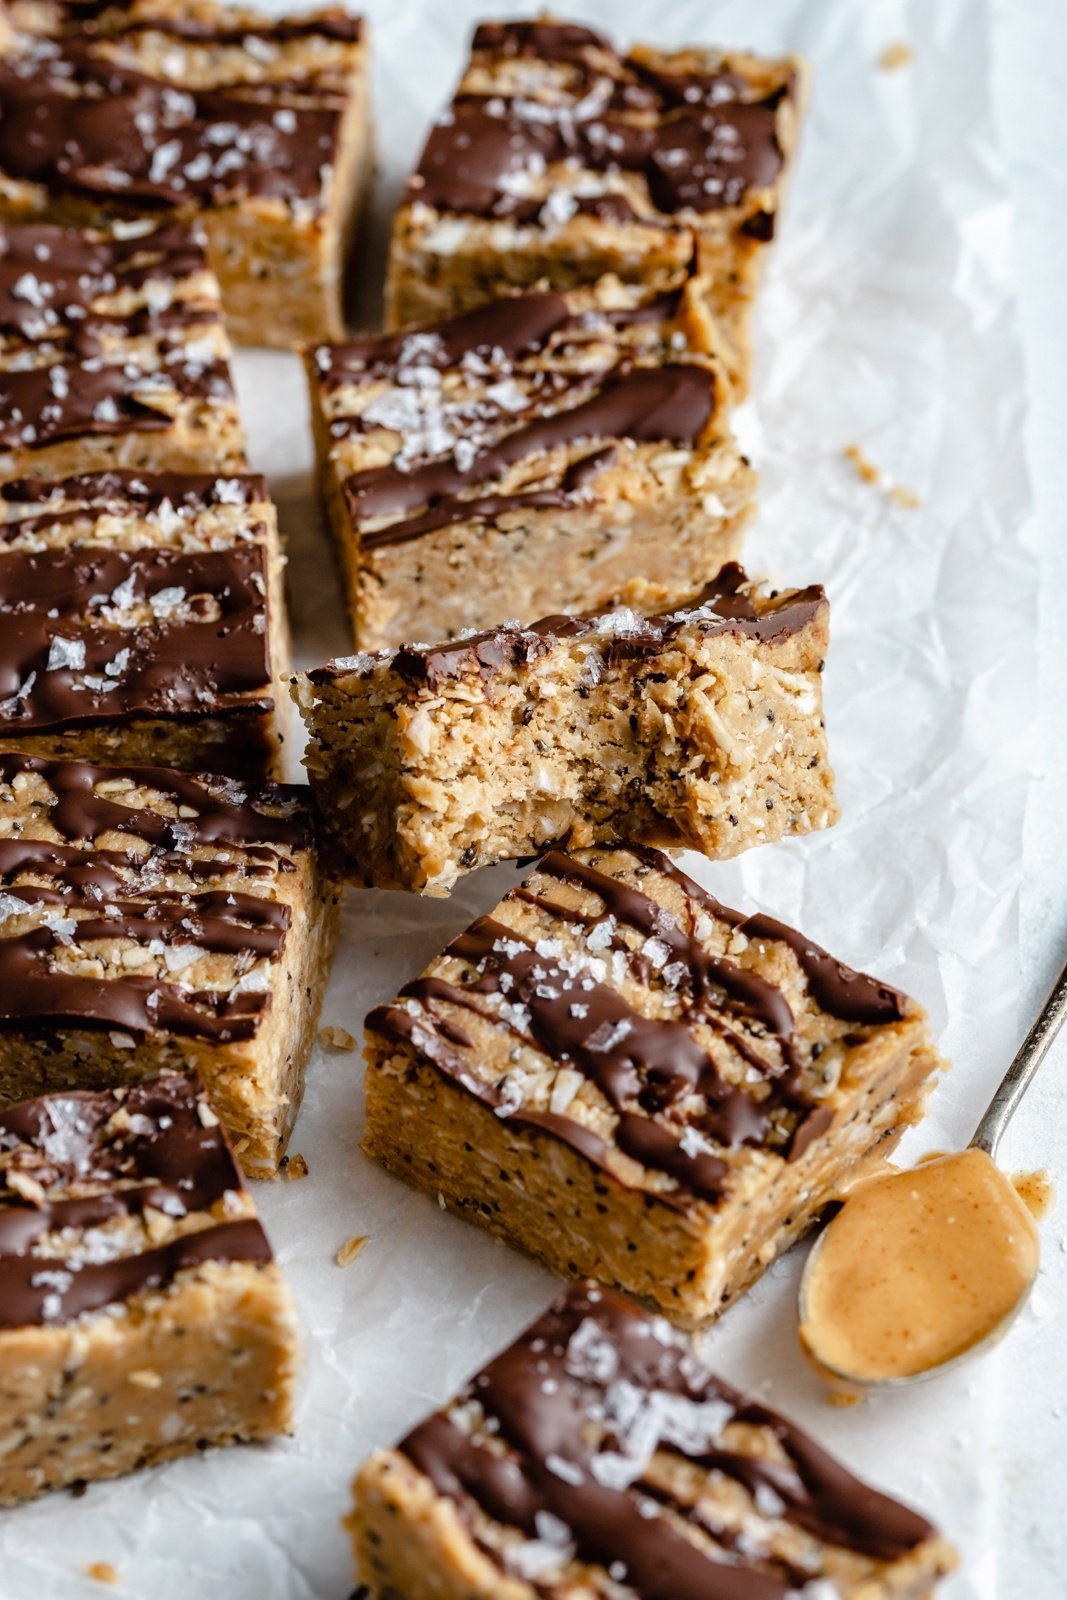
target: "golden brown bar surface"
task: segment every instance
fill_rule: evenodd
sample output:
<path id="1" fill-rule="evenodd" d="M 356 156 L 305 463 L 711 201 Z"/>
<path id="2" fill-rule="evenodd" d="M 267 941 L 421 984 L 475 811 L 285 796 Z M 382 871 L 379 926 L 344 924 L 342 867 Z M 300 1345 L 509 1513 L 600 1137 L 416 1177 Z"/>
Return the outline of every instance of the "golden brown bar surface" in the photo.
<path id="1" fill-rule="evenodd" d="M 244 467 L 244 444 L 229 367 L 230 346 L 222 322 L 217 279 L 208 265 L 202 232 L 183 225 L 142 220 L 107 231 L 32 223 L 20 227 L 0 223 L 0 479 L 36 474 L 58 477 L 114 468 L 189 471 L 230 471 Z"/>
<path id="2" fill-rule="evenodd" d="M 248 1174 L 267 1177 L 277 1169 L 298 1109 L 336 931 L 337 897 L 320 879 L 306 789 L 269 784 L 250 790 L 234 780 L 157 768 L 109 767 L 0 751 L 0 1104 L 36 1094 L 136 1082 L 167 1067 L 199 1070 Z"/>
<path id="3" fill-rule="evenodd" d="M 275 678 L 289 664 L 281 554 L 275 513 L 262 477 L 113 471 L 60 480 L 24 479 L 0 484 L 0 747 L 105 762 L 199 768 L 246 777 L 278 776 L 290 705 L 287 692 L 275 711 Z"/>
<path id="4" fill-rule="evenodd" d="M 662 585 L 673 596 L 698 586 L 738 553 L 743 531 L 754 510 L 754 474 L 729 434 L 729 387 L 705 307 L 691 280 L 679 275 L 653 295 L 613 279 L 567 295 L 541 291 L 505 297 L 473 312 L 396 336 L 370 336 L 312 352 L 309 370 L 320 473 L 359 649 L 455 637 L 460 631 L 605 604 L 639 578 Z"/>
<path id="5" fill-rule="evenodd" d="M 195 1076 L 170 1073 L 132 1087 L 31 1099 L 0 1112 L 0 1506 L 58 1488 L 114 1476 L 211 1446 L 269 1437 L 289 1430 L 298 1347 L 295 1310 L 217 1116 Z"/>
<path id="6" fill-rule="evenodd" d="M 367 1019 L 366 1150 L 397 1174 L 566 1276 L 591 1275 L 650 1301 L 680 1323 L 698 1324 L 720 1313 L 814 1222 L 841 1182 L 888 1153 L 921 1112 L 926 1083 L 940 1063 L 920 1006 L 886 984 L 846 967 L 810 940 L 765 914 L 732 911 L 650 846 L 631 846 L 545 855 L 524 883 L 449 945 L 390 1005 L 377 1007 Z"/>
<path id="7" fill-rule="evenodd" d="M 38 0 L 16 0 L 0 66 L 0 218 L 98 224 L 147 212 L 203 226 L 222 288 L 229 331 L 241 343 L 289 345 L 342 335 L 345 266 L 373 166 L 366 31 L 362 20 L 338 5 L 281 17 L 209 0 L 147 0 L 90 8 Z"/>
<path id="8" fill-rule="evenodd" d="M 394 222 L 387 288 L 387 324 L 393 328 L 454 314 L 510 288 L 543 283 L 562 290 L 594 282 L 606 273 L 652 288 L 685 267 L 696 244 L 696 275 L 723 334 L 731 376 L 739 393 L 749 386 L 751 311 L 767 246 L 773 238 L 794 153 L 804 94 L 804 65 L 794 58 L 766 59 L 744 52 L 696 46 L 670 52 L 640 44 L 625 55 L 591 28 L 543 17 L 533 21 L 487 22 L 475 29 L 470 59 L 452 103 L 430 134 Z"/>
<path id="9" fill-rule="evenodd" d="M 822 717 L 820 676 L 828 642 L 828 609 L 822 589 L 767 591 L 749 583 L 735 565 L 673 609 L 619 607 L 585 616 L 549 618 L 526 629 L 509 626 L 437 646 L 345 658 L 293 680 L 312 735 L 305 762 L 321 808 L 332 873 L 357 883 L 446 894 L 460 874 L 492 861 L 530 855 L 557 839 L 586 844 L 636 836 L 655 842 L 684 843 L 721 858 L 767 841 L 828 826 L 838 818 Z"/>
<path id="10" fill-rule="evenodd" d="M 788 1419 L 716 1377 L 689 1341 L 621 1296 L 586 1282 L 571 1288 L 441 1409 L 422 1420 L 395 1448 L 376 1452 L 359 1471 L 349 1525 L 368 1600 L 531 1600 L 548 1593 L 589 1600 L 802 1600 L 929 1600 L 935 1582 L 956 1565 L 953 1548 L 923 1516 L 859 1479 Z"/>

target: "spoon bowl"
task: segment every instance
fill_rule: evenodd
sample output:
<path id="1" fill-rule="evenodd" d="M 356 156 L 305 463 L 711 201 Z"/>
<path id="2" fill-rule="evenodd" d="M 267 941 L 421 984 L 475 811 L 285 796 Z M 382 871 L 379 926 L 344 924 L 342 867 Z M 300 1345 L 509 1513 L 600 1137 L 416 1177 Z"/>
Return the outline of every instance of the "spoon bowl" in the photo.
<path id="1" fill-rule="evenodd" d="M 971 1360 L 985 1355 L 1004 1338 L 1028 1303 L 1037 1277 L 1036 1271 L 1013 1305 L 987 1333 L 971 1344 L 940 1361 L 914 1373 L 886 1377 L 862 1376 L 847 1372 L 818 1356 L 804 1336 L 804 1330 L 809 1324 L 809 1296 L 817 1268 L 818 1258 L 833 1222 L 818 1235 L 810 1251 L 802 1273 L 798 1294 L 800 1340 L 805 1356 L 814 1369 L 839 1392 L 858 1395 L 908 1388 L 948 1374 Z"/>
<path id="2" fill-rule="evenodd" d="M 811 1364 L 842 1391 L 859 1393 L 901 1388 L 939 1376 L 988 1351 L 1003 1338 L 1029 1299 L 1039 1267 L 1040 1241 L 1033 1215 L 993 1161 L 1000 1137 L 1067 1015 L 1067 964 L 999 1086 L 967 1149 L 859 1183 L 812 1248 L 801 1277 L 798 1300 L 800 1342 Z M 849 1371 L 840 1356 L 850 1345 L 860 1353 L 861 1371 Z M 825 1273 L 825 1305 L 817 1304 Z M 915 1370 L 896 1371 L 915 1357 Z"/>

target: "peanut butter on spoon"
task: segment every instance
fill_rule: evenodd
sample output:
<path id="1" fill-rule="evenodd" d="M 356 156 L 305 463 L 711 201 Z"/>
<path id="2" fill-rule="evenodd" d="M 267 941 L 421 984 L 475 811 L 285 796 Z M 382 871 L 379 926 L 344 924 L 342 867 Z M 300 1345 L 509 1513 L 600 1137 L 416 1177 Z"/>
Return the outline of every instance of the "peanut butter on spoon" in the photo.
<path id="1" fill-rule="evenodd" d="M 829 1380 L 860 1388 L 903 1384 L 929 1376 L 997 1339 L 1024 1303 L 1039 1270 L 1040 1240 L 1034 1217 L 1011 1179 L 1000 1171 L 993 1158 L 999 1138 L 1067 1013 L 1067 970 L 1066 966 L 966 1150 L 929 1159 L 908 1172 L 893 1170 L 858 1183 L 811 1252 L 801 1283 L 799 1336 L 806 1355 Z"/>
<path id="2" fill-rule="evenodd" d="M 828 1230 L 804 1294 L 800 1339 L 817 1365 L 866 1383 L 919 1376 L 960 1356 L 990 1336 L 1025 1299 L 1038 1270 L 1040 1247 L 1036 1224 L 1013 1185 L 982 1149 L 973 1148 L 923 1163 L 914 1169 L 869 1179 L 850 1192 L 844 1208 Z"/>

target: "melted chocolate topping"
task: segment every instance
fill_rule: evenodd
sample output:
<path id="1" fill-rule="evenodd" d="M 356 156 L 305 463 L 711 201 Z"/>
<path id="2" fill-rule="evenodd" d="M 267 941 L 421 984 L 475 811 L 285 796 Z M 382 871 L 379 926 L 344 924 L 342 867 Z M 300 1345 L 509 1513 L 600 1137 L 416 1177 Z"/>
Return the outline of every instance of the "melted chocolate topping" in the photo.
<path id="1" fill-rule="evenodd" d="M 665 1451 L 732 1478 L 750 1491 L 760 1518 L 759 1488 L 773 1493 L 778 1516 L 824 1541 L 878 1561 L 900 1560 L 937 1534 L 924 1518 L 855 1478 L 787 1419 L 738 1393 L 708 1370 L 684 1337 L 613 1292 L 582 1283 L 567 1290 L 542 1317 L 469 1383 L 458 1402 L 478 1405 L 502 1453 L 440 1411 L 415 1428 L 398 1447 L 457 1509 L 481 1548 L 507 1568 L 507 1552 L 477 1529 L 475 1508 L 494 1522 L 537 1539 L 545 1512 L 564 1526 L 569 1549 L 561 1555 L 607 1569 L 642 1600 L 785 1600 L 798 1574 L 772 1555 L 745 1554 L 727 1529 L 719 1539 L 701 1519 L 699 1542 L 684 1530 L 694 1510 L 657 1483 L 654 1493 L 642 1481 L 652 1454 Z M 735 1422 L 766 1431 L 786 1462 L 753 1454 L 751 1438 L 734 1448 L 723 1445 L 724 1432 Z M 644 1425 L 634 1434 L 632 1405 L 636 1390 Z"/>
<path id="2" fill-rule="evenodd" d="M 161 1031 L 225 1042 L 253 1037 L 272 1000 L 269 990 L 243 988 L 238 980 L 228 992 L 194 991 L 164 979 L 128 971 L 105 977 L 70 971 L 64 964 L 65 948 L 115 939 L 170 948 L 186 944 L 253 960 L 280 952 L 290 920 L 287 905 L 231 890 L 188 893 L 155 887 L 166 875 L 213 878 L 248 870 L 250 877 L 285 868 L 289 852 L 308 847 L 308 815 L 297 806 L 298 791 L 271 784 L 248 799 L 233 784 L 219 779 L 220 793 L 211 793 L 200 780 L 166 769 L 98 768 L 79 762 L 0 753 L 0 783 L 11 784 L 20 773 L 38 773 L 56 796 L 46 813 L 48 822 L 74 846 L 23 837 L 0 840 L 0 871 L 7 924 L 22 915 L 12 901 L 45 908 L 44 918 L 22 932 L 0 933 L 0 1029 L 63 1024 L 75 1027 L 116 1028 L 135 1036 Z M 125 779 L 161 793 L 185 814 L 172 817 L 97 792 L 97 783 Z M 129 834 L 151 847 L 139 857 L 90 847 L 100 835 L 112 832 Z M 189 852 L 202 847 L 214 851 L 214 860 L 193 862 Z M 284 811 L 276 817 L 258 808 L 265 805 Z"/>
<path id="3" fill-rule="evenodd" d="M 0 727 L 19 733 L 133 719 L 139 716 L 194 718 L 235 708 L 268 710 L 272 704 L 267 644 L 266 567 L 262 547 L 249 543 L 221 550 L 188 554 L 167 550 L 109 551 L 105 546 L 0 553 Z M 154 621 L 134 627 L 107 625 L 103 613 L 149 605 Z"/>
<path id="4" fill-rule="evenodd" d="M 790 80 L 760 99 L 736 72 L 654 69 L 641 60 L 616 54 L 608 41 L 590 30 L 546 22 L 484 25 L 474 36 L 475 55 L 504 58 L 523 56 L 565 67 L 565 74 L 544 75 L 552 96 L 544 101 L 492 90 L 457 95 L 446 117 L 431 131 L 407 197 L 440 211 L 529 223 L 544 222 L 544 202 L 520 194 L 514 177 L 568 160 L 584 171 L 634 173 L 644 178 L 651 210 L 667 217 L 686 210 L 703 213 L 744 204 L 750 194 L 775 186 L 785 162 L 777 133 L 777 106 L 793 91 Z M 634 214 L 625 197 L 607 195 L 605 200 L 622 200 L 629 217 Z"/>
<path id="5" fill-rule="evenodd" d="M 454 456 L 431 460 L 407 470 L 395 463 L 350 474 L 344 485 L 347 504 L 356 520 L 401 514 L 422 506 L 432 509 L 460 498 L 463 490 L 504 473 L 509 467 L 532 456 L 584 440 L 613 439 L 695 445 L 715 412 L 716 381 L 713 370 L 693 362 L 655 367 L 639 367 L 610 376 L 594 395 L 569 408 L 539 416 L 479 450 L 467 467 L 461 467 Z M 391 528 L 380 532 L 361 532 L 364 548 L 390 542 Z"/>
<path id="6" fill-rule="evenodd" d="M 205 238 L 199 231 L 174 222 L 126 238 L 49 224 L 24 223 L 0 228 L 0 330 L 38 340 L 46 329 L 70 328 L 96 318 L 110 324 L 125 321 L 125 315 L 94 310 L 97 301 L 137 291 L 151 282 L 176 283 L 207 270 Z"/>
<path id="7" fill-rule="evenodd" d="M 725 906 L 661 852 L 651 847 L 629 844 L 625 848 L 644 863 L 678 883 L 688 897 L 706 910 L 712 917 L 741 931 L 747 938 L 787 944 L 803 968 L 813 997 L 822 1009 L 841 1020 L 869 1026 L 882 1026 L 904 1019 L 910 1004 L 907 996 L 890 985 L 845 965 L 798 931 L 765 914 L 744 914 Z"/>
<path id="8" fill-rule="evenodd" d="M 361 546 L 368 550 L 392 547 L 414 540 L 441 527 L 471 520 L 495 523 L 502 515 L 528 508 L 567 508 L 586 501 L 597 475 L 615 460 L 617 453 L 614 446 L 608 446 L 577 459 L 566 468 L 557 487 L 472 497 L 446 496 L 431 510 L 372 531 L 366 530 L 361 533 Z M 360 515 L 359 502 L 352 503 L 347 482 L 342 488 L 353 519 Z"/>
<path id="9" fill-rule="evenodd" d="M 0 1111 L 0 1327 L 63 1323 L 170 1282 L 177 1272 L 207 1260 L 270 1261 L 271 1253 L 257 1221 L 216 1225 L 163 1246 L 99 1263 L 35 1253 L 38 1240 L 66 1229 L 86 1230 L 123 1217 L 141 1217 L 149 1208 L 175 1219 L 211 1209 L 227 1192 L 243 1190 L 243 1178 L 224 1134 L 195 1077 L 169 1072 L 152 1081 L 100 1093 L 74 1092 L 27 1101 Z M 9 1184 L 15 1173 L 23 1182 L 17 1189 Z M 24 1198 L 36 1189 L 39 1199 Z"/>
<path id="10" fill-rule="evenodd" d="M 166 504 L 177 510 L 200 512 L 219 506 L 248 506 L 268 501 L 266 479 L 261 475 L 249 473 L 219 473 L 201 474 L 160 471 L 150 472 L 114 469 L 62 479 L 35 477 L 8 480 L 0 485 L 0 500 L 19 509 L 17 517 L 9 524 L 0 523 L 0 540 L 27 530 L 27 520 L 22 514 L 23 508 L 62 503 L 64 511 L 38 513 L 32 525 L 37 528 L 66 515 L 68 508 L 78 515 L 128 512 L 151 513 Z"/>
<path id="11" fill-rule="evenodd" d="M 242 81 L 209 88 L 189 88 L 112 58 L 88 36 L 69 36 L 45 49 L 32 46 L 0 63 L 0 167 L 9 177 L 42 185 L 54 192 L 141 209 L 224 203 L 247 196 L 320 204 L 324 185 L 321 171 L 335 164 L 346 99 L 325 77 L 320 93 L 308 78 L 295 84 Z"/>
<path id="12" fill-rule="evenodd" d="M 203 352 L 202 341 L 183 342 L 182 334 L 197 327 L 214 328 L 220 319 L 217 305 L 164 295 L 131 312 L 109 309 L 102 303 L 150 283 L 173 284 L 205 268 L 204 242 L 198 231 L 174 224 L 126 239 L 108 238 L 95 231 L 36 225 L 0 228 L 0 331 L 26 343 L 34 365 L 8 364 L 0 373 L 0 444 L 36 449 L 80 435 L 111 436 L 133 431 L 165 431 L 174 425 L 166 407 L 176 395 L 190 401 L 234 399 L 227 363 Z M 127 341 L 147 337 L 152 344 L 150 362 L 130 347 L 114 349 L 117 336 Z M 0 64 L 0 144 L 7 126 L 2 68 Z"/>
<path id="13" fill-rule="evenodd" d="M 594 895 L 600 906 L 590 912 L 560 903 L 526 882 L 509 897 L 532 903 L 558 921 L 583 925 L 606 960 L 620 952 L 628 968 L 646 985 L 666 984 L 683 1004 L 678 1020 L 647 1017 L 583 965 L 560 959 L 547 941 L 532 943 L 513 927 L 482 917 L 447 947 L 446 954 L 471 964 L 460 983 L 424 976 L 403 987 L 398 1004 L 372 1010 L 366 1026 L 384 1037 L 406 1044 L 509 1121 L 551 1133 L 609 1171 L 604 1141 L 569 1117 L 536 1113 L 508 1104 L 505 1084 L 493 1086 L 470 1071 L 462 1050 L 476 1050 L 476 1041 L 440 1012 L 440 1002 L 471 1012 L 591 1079 L 618 1115 L 614 1145 L 648 1169 L 667 1173 L 683 1191 L 715 1204 L 726 1192 L 730 1167 L 706 1143 L 728 1150 L 752 1143 L 796 1161 L 832 1124 L 833 1110 L 810 1099 L 805 1082 L 805 1055 L 795 1038 L 794 1017 L 786 995 L 758 973 L 713 953 L 664 906 L 634 886 L 556 849 L 541 858 L 533 878 L 556 880 Z M 640 870 L 658 870 L 684 889 L 694 923 L 698 909 L 754 938 L 776 938 L 795 951 L 818 1002 L 829 1013 L 854 1024 L 877 1026 L 903 1016 L 907 998 L 875 980 L 846 968 L 794 930 L 761 916 L 747 917 L 720 905 L 658 850 L 627 845 Z M 760 1079 L 759 1094 L 725 1080 L 693 1030 L 695 1024 L 709 1025 Z M 705 1101 L 704 1111 L 682 1110 L 680 1104 L 695 1093 Z M 484 1003 L 490 994 L 507 1003 L 501 1010 Z M 620 935 L 624 927 L 639 935 L 635 946 Z"/>
<path id="14" fill-rule="evenodd" d="M 603 655 L 608 665 L 655 656 L 686 627 L 699 627 L 704 634 L 731 634 L 773 643 L 801 631 L 812 623 L 826 602 L 821 585 L 772 597 L 751 594 L 743 568 L 731 562 L 702 591 L 671 611 L 647 616 L 635 613 L 630 632 L 615 632 L 604 642 Z M 487 682 L 495 673 L 540 659 L 559 641 L 594 631 L 597 619 L 611 614 L 610 610 L 574 616 L 556 615 L 521 628 L 505 626 L 433 646 L 407 646 L 396 652 L 370 652 L 359 658 L 341 658 L 307 674 L 312 683 L 325 684 L 353 673 L 367 675 L 385 663 L 407 680 L 434 690 L 451 680 L 477 675 Z"/>
<path id="15" fill-rule="evenodd" d="M 321 380 L 334 387 L 363 377 L 392 375 L 404 364 L 427 366 L 443 371 L 459 365 L 466 355 L 491 356 L 496 364 L 544 347 L 552 334 L 574 322 L 564 295 L 537 292 L 503 297 L 449 319 L 389 335 L 368 335 L 344 344 L 322 346 L 315 352 L 316 371 Z"/>
<path id="16" fill-rule="evenodd" d="M 249 39 L 282 43 L 290 41 L 320 38 L 341 43 L 358 43 L 363 35 L 363 19 L 338 7 L 317 11 L 310 15 L 277 18 L 261 17 L 232 25 L 224 14 L 218 24 L 203 17 L 191 17 L 169 14 L 157 16 L 123 17 L 115 30 L 123 35 L 155 31 L 190 43 L 216 46 L 242 45 Z M 108 12 L 112 0 L 97 0 L 90 8 L 97 14 Z"/>

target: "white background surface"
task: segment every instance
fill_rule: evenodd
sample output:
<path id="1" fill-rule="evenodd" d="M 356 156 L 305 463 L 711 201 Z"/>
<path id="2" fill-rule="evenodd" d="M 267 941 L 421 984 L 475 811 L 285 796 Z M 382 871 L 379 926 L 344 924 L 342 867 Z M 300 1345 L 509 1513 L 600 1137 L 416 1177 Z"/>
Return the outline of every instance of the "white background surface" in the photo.
<path id="1" fill-rule="evenodd" d="M 1015 438 L 1012 415 L 1022 396 L 1009 305 L 975 285 L 971 304 L 995 309 L 984 352 L 973 331 L 923 328 L 924 280 L 939 282 L 953 255 L 921 212 L 899 217 L 892 193 L 820 194 L 801 177 L 764 319 L 779 330 L 795 319 L 785 366 L 766 363 L 752 438 L 764 475 L 764 519 L 752 546 L 791 581 L 828 580 L 838 612 L 830 671 L 831 735 L 850 821 L 824 839 L 797 842 L 710 875 L 726 898 L 737 891 L 822 933 L 834 948 L 918 992 L 958 1063 L 915 1150 L 963 1137 L 1067 945 L 1067 862 L 1060 841 L 1067 777 L 1064 743 L 1067 456 L 1067 336 L 1063 311 L 1067 207 L 1064 0 L 1007 0 L 996 9 L 992 58 L 1009 185 L 1019 209 L 1017 262 L 1032 409 L 1027 435 L 1040 527 L 1046 536 L 1040 715 L 1026 728 L 1038 670 L 1032 634 L 1033 569 L 990 536 L 1018 539 L 1019 466 L 1012 458 L 974 459 L 938 407 L 942 389 L 967 423 L 989 419 L 968 391 L 983 385 L 984 355 L 1006 386 L 995 437 Z M 107 1593 L 161 1600 L 199 1590 L 237 1600 L 343 1600 L 349 1585 L 337 1517 L 361 1450 L 394 1437 L 548 1300 L 549 1278 L 375 1171 L 359 1155 L 354 1056 L 319 1058 L 293 1148 L 308 1156 L 310 1179 L 257 1194 L 313 1332 L 300 1433 L 282 1449 L 224 1453 L 0 1518 L 0 1600 L 84 1600 Z M 714 1333 L 713 1351 L 726 1376 L 757 1385 L 820 1432 L 847 1460 L 943 1520 L 965 1557 L 945 1600 L 1062 1600 L 1067 1591 L 1062 1313 L 1067 1307 L 1067 1203 L 1045 1224 L 1045 1272 L 1033 1307 L 997 1360 L 898 1400 L 846 1413 L 831 1413 L 797 1357 L 790 1312 L 796 1261 L 784 1263 Z M 918 63 L 889 82 L 875 73 L 846 114 L 831 72 L 819 80 L 811 142 L 871 143 L 871 172 L 881 171 L 880 123 L 917 72 L 927 107 L 938 99 L 930 52 L 945 77 L 975 73 L 968 17 L 981 34 L 986 10 L 970 0 L 730 0 L 626 5 L 590 2 L 570 9 L 627 37 L 704 38 L 874 57 L 869 41 L 922 40 Z M 269 471 L 293 549 L 294 620 L 305 658 L 346 648 L 323 543 L 311 524 L 301 386 L 279 357 L 242 357 L 239 375 L 261 467 Z M 383 998 L 508 880 L 507 869 L 473 879 L 453 901 L 410 908 L 385 897 L 352 896 L 346 923 L 346 950 L 323 1017 L 357 1031 L 369 990 Z M 391 178 L 403 172 L 459 67 L 471 3 L 437 6 L 420 50 L 413 0 L 371 0 L 382 50 L 390 49 L 383 157 Z M 972 700 L 950 663 L 930 666 L 933 620 L 922 609 L 879 627 L 870 587 L 882 583 L 891 608 L 898 564 L 923 580 L 924 540 L 946 538 L 955 517 L 975 542 L 960 649 L 979 677 Z M 974 149 L 964 106 L 981 103 L 982 84 L 944 86 L 945 114 L 927 122 L 931 172 L 956 171 L 954 201 L 987 182 L 996 158 L 985 130 Z M 1046 1068 L 1009 1137 L 1007 1166 L 1048 1165 L 1064 1186 L 1065 1043 Z M 911 520 L 892 516 L 839 465 L 839 446 L 856 438 L 931 503 Z M 933 681 L 950 716 L 933 723 L 926 797 L 892 790 L 924 769 L 912 750 L 891 742 L 895 696 L 927 713 Z M 841 218 L 843 276 L 832 281 L 820 266 L 818 233 L 797 211 L 822 204 L 824 234 Z M 1016 896 L 1024 784 L 1019 770 L 1035 739 L 1044 770 L 1030 792 L 1021 916 Z M 834 307 L 883 290 L 895 298 L 842 339 Z M 88 1560 L 113 1560 L 124 1583 L 106 1591 L 73 1575 Z M 871 246 L 883 224 L 893 272 L 870 253 L 849 261 L 849 225 Z M 343 1272 L 327 1256 L 354 1232 L 371 1235 L 363 1257 Z M 820 506 L 829 513 L 806 551 L 788 540 Z M 900 300 L 905 266 L 915 271 L 913 322 Z M 849 416 L 849 432 L 817 436 L 824 416 Z M 1002 746 L 981 743 L 982 715 L 1004 736 Z M 952 837 L 983 859 L 952 863 Z M 1011 693 L 1015 727 L 990 684 Z M 932 363 L 938 394 L 927 395 L 923 363 Z M 824 397 L 828 386 L 846 397 L 838 414 Z M 896 904 L 885 892 L 893 869 L 901 880 Z"/>
<path id="2" fill-rule="evenodd" d="M 1020 952 L 1020 1029 L 1037 1009 L 1067 951 L 1067 628 L 1062 601 L 1067 593 L 1067 301 L 1064 288 L 1067 257 L 1067 12 L 1060 0 L 999 0 L 994 9 L 997 106 L 1016 212 L 1016 272 L 1022 310 L 1030 406 L 1027 440 L 1042 549 L 1042 642 L 1039 685 L 1038 774 L 1030 793 L 1025 840 Z M 1049 1167 L 1059 1188 L 1059 1204 L 1045 1227 L 1044 1263 L 1032 1320 L 1018 1329 L 1003 1357 L 1001 1428 L 993 1450 L 999 1496 L 995 1521 L 1002 1577 L 997 1600 L 1063 1600 L 1067 1588 L 1067 1379 L 1063 1332 L 1067 1321 L 1067 1038 L 1062 1036 L 1005 1137 L 1004 1164 Z"/>

